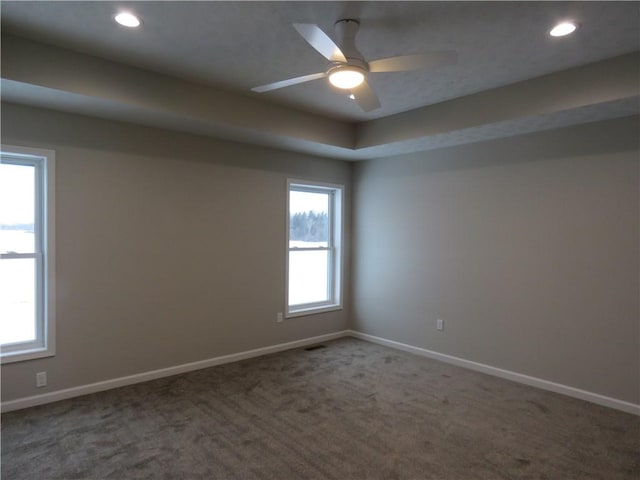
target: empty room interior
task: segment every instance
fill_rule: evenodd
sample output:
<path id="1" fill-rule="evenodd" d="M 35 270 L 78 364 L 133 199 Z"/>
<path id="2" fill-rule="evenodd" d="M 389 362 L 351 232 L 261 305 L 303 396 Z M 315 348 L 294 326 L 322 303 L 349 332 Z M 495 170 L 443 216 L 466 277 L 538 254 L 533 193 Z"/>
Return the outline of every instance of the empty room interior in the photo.
<path id="1" fill-rule="evenodd" d="M 640 15 L 639 2 L 125 2 L 1 1 L 0 323 L 1 365 L 1 473 L 3 479 L 579 479 L 636 480 L 640 477 Z"/>

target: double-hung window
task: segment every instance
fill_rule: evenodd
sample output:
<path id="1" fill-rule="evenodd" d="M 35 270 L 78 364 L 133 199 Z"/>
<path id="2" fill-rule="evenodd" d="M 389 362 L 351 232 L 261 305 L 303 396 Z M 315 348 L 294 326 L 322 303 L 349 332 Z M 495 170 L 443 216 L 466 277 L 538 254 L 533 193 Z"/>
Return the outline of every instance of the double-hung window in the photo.
<path id="1" fill-rule="evenodd" d="M 53 219 L 54 197 L 54 151 L 7 146 L 3 145 L 0 154 L 0 343 L 2 363 L 54 355 L 54 293 L 53 289 L 54 269 L 54 228 Z"/>
<path id="2" fill-rule="evenodd" d="M 290 317 L 338 309 L 342 308 L 342 255 L 343 186 L 288 179 L 287 254 L 287 308 L 286 315 Z"/>

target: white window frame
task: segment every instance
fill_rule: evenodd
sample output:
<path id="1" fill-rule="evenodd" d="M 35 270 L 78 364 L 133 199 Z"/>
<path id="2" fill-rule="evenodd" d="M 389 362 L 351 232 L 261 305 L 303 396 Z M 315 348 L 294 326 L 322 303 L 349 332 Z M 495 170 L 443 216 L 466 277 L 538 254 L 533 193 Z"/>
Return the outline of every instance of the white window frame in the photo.
<path id="1" fill-rule="evenodd" d="M 0 358 L 2 364 L 52 356 L 55 355 L 55 193 L 55 151 L 49 150 L 7 145 L 2 144 L 0 154 L 2 163 L 9 162 L 15 164 L 33 165 L 36 169 L 37 188 L 35 194 L 35 222 L 36 244 L 33 253 L 0 253 L 0 259 L 23 258 L 35 258 L 36 265 L 36 340 L 31 342 L 21 342 L 0 347 Z"/>
<path id="2" fill-rule="evenodd" d="M 343 295 L 343 270 L 344 256 L 343 252 L 344 210 L 344 185 L 304 180 L 288 178 L 287 182 L 286 209 L 286 245 L 285 317 L 289 318 L 343 309 L 342 299 Z M 322 247 L 310 248 L 290 248 L 290 194 L 291 190 L 324 193 L 329 193 L 329 244 L 327 248 Z M 303 250 L 327 250 L 329 254 L 328 269 L 328 301 L 310 303 L 291 306 L 289 302 L 289 256 L 291 251 L 300 251 Z"/>

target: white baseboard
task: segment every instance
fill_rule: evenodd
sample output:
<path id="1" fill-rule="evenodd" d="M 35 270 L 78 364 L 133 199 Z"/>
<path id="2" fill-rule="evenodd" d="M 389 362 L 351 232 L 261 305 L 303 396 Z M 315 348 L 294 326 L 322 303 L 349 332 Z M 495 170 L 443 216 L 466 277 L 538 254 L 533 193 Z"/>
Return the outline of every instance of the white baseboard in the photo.
<path id="1" fill-rule="evenodd" d="M 141 373 L 80 386 L 17 399 L 0 403 L 0 410 L 4 413 L 93 393 L 170 376 L 219 365 L 301 347 L 348 336 L 350 332 L 346 330 L 337 332 L 251 350 L 161 369 Z"/>
<path id="2" fill-rule="evenodd" d="M 367 334 L 349 329 L 348 334 L 356 338 L 427 357 L 447 363 L 466 368 L 531 386 L 565 395 L 640 416 L 640 405 L 616 399 L 595 393 L 560 384 L 534 377 L 452 356 Z"/>
<path id="3" fill-rule="evenodd" d="M 3 413 L 125 386 L 192 371 L 310 345 L 343 337 L 349 336 L 434 359 L 440 361 L 550 391 L 587 401 L 640 416 L 640 405 L 635 404 L 564 385 L 448 355 L 352 330 L 346 330 L 332 333 L 213 358 L 94 383 L 4 402 L 0 404 L 0 409 Z"/>

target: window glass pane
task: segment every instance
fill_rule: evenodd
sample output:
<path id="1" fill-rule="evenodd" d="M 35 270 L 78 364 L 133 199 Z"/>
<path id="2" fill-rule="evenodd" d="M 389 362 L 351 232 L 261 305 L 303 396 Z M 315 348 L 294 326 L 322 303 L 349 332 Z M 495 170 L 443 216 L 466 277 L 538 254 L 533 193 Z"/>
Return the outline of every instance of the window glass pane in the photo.
<path id="1" fill-rule="evenodd" d="M 36 265 L 35 259 L 29 258 L 0 260 L 0 343 L 4 344 L 11 343 L 32 341 L 36 340 L 36 320 L 35 281 L 36 275 L 35 271 Z"/>
<path id="2" fill-rule="evenodd" d="M 289 213 L 290 217 L 289 248 L 317 247 L 328 247 L 329 233 L 329 193 L 305 192 L 292 190 L 290 193 Z"/>
<path id="3" fill-rule="evenodd" d="M 35 234 L 34 230 L 35 216 L 35 167 L 31 165 L 17 165 L 0 163 L 0 253 L 14 252 L 19 253 L 35 253 Z"/>
<path id="4" fill-rule="evenodd" d="M 319 251 L 289 251 L 289 305 L 297 305 L 309 303 L 328 301 L 328 262 L 329 252 L 325 250 Z"/>

